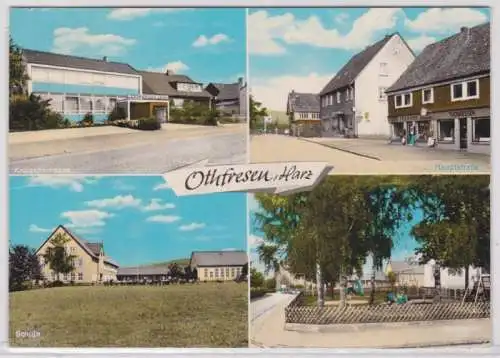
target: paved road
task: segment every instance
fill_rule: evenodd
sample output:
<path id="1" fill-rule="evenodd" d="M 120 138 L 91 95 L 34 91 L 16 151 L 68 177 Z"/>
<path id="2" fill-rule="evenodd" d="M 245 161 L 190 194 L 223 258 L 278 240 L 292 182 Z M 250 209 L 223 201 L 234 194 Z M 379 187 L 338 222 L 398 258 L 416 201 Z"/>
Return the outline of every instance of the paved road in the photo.
<path id="1" fill-rule="evenodd" d="M 310 348 L 409 348 L 438 347 L 442 349 L 457 347 L 470 348 L 472 343 L 477 343 L 477 347 L 488 347 L 486 343 L 491 337 L 491 321 L 486 319 L 478 320 L 466 320 L 431 322 L 423 324 L 365 325 L 353 325 L 342 330 L 337 329 L 330 331 L 291 331 L 284 323 L 284 309 L 293 297 L 277 294 L 251 303 L 251 323 L 250 327 L 251 345 L 255 347 Z"/>
<path id="2" fill-rule="evenodd" d="M 490 173 L 491 169 L 489 156 L 454 151 L 430 150 L 426 148 L 404 147 L 396 145 L 390 145 L 385 141 L 378 140 L 346 139 L 324 141 L 320 140 L 307 140 L 281 135 L 266 134 L 266 135 L 251 136 L 250 143 L 250 162 L 299 161 L 323 161 L 335 166 L 332 173 L 349 175 L 364 174 L 431 174 L 435 173 L 444 174 L 477 174 Z"/>
<path id="3" fill-rule="evenodd" d="M 53 173 L 74 174 L 124 174 L 128 173 L 161 174 L 169 170 L 195 162 L 207 159 L 210 164 L 231 164 L 242 163 L 246 162 L 247 142 L 246 130 L 211 130 L 203 129 L 192 131 L 188 133 L 164 133 L 130 133 L 105 135 L 67 140 L 47 141 L 41 141 L 30 143 L 11 144 L 9 148 L 10 154 L 10 174 L 49 174 Z"/>

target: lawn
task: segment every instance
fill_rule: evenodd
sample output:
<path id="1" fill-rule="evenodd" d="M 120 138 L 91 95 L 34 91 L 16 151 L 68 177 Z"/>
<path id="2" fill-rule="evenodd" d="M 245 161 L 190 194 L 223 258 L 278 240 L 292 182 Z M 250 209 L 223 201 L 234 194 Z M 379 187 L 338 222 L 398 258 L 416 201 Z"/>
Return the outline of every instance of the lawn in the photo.
<path id="1" fill-rule="evenodd" d="M 105 287 L 99 286 L 50 288 L 10 293 L 10 345 L 16 347 L 212 347 L 248 347 L 248 289 L 247 284 L 229 283 L 208 283 L 160 286 Z M 40 331 L 40 338 L 16 338 L 16 331 Z"/>

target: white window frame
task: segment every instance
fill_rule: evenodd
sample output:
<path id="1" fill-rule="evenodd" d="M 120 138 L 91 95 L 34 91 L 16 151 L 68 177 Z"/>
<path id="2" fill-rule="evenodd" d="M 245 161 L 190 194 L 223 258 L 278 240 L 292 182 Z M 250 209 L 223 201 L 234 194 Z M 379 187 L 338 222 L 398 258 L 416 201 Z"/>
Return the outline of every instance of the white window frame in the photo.
<path id="1" fill-rule="evenodd" d="M 409 108 L 413 106 L 413 93 L 411 92 L 407 93 L 406 93 L 395 95 L 394 98 L 394 105 L 396 109 L 403 108 Z M 409 104 L 405 104 L 404 101 L 405 96 L 409 94 L 410 96 L 410 102 Z M 401 97 L 401 104 L 399 107 L 397 104 L 396 98 Z"/>
<path id="2" fill-rule="evenodd" d="M 430 104 L 434 103 L 434 88 L 424 88 L 426 89 L 422 89 L 421 93 L 422 99 L 422 104 Z M 430 99 L 429 101 L 425 101 L 425 99 L 424 95 L 425 91 L 429 91 L 431 92 Z"/>
<path id="3" fill-rule="evenodd" d="M 450 84 L 450 97 L 452 102 L 463 101 L 465 101 L 473 99 L 478 99 L 480 96 L 479 79 L 473 79 L 475 80 L 470 80 L 461 82 L 457 82 Z M 474 96 L 468 96 L 467 93 L 467 84 L 472 82 L 476 82 L 476 95 Z M 463 96 L 459 98 L 455 98 L 454 96 L 453 89 L 455 85 L 461 85 L 462 87 L 462 92 Z"/>
<path id="4" fill-rule="evenodd" d="M 337 91 L 336 94 L 336 103 L 340 103 L 341 99 L 341 95 L 340 91 Z"/>
<path id="5" fill-rule="evenodd" d="M 387 99 L 387 94 L 384 92 L 388 89 L 386 88 L 388 87 L 380 86 L 378 88 L 379 91 L 378 96 L 378 100 L 382 102 L 386 101 Z"/>
<path id="6" fill-rule="evenodd" d="M 381 62 L 379 65 L 379 75 L 385 77 L 389 76 L 388 75 L 388 70 L 387 72 L 388 64 L 387 62 Z"/>

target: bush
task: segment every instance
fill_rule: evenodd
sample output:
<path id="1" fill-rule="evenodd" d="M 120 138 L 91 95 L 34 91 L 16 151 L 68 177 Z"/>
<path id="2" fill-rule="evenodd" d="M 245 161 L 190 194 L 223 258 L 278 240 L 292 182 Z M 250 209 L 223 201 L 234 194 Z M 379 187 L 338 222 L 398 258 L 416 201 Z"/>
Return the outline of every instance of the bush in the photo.
<path id="1" fill-rule="evenodd" d="M 62 115 L 51 110 L 50 105 L 50 100 L 42 100 L 40 96 L 32 94 L 29 96 L 14 96 L 10 98 L 9 109 L 9 127 L 10 131 L 26 131 L 48 129 L 64 128 L 70 126 L 70 122 L 62 116 Z"/>
<path id="2" fill-rule="evenodd" d="M 161 124 L 159 120 L 153 117 L 151 118 L 147 118 L 139 119 L 138 122 L 137 129 L 144 130 L 157 130 L 161 129 Z"/>
<path id="3" fill-rule="evenodd" d="M 113 122 L 117 120 L 122 120 L 127 118 L 126 112 L 124 108 L 117 105 L 114 108 L 109 114 L 108 116 L 108 120 L 109 122 Z"/>
<path id="4" fill-rule="evenodd" d="M 57 287 L 61 287 L 65 286 L 65 283 L 61 281 L 57 280 L 56 281 L 50 282 L 48 283 L 46 287 L 52 288 Z"/>
<path id="5" fill-rule="evenodd" d="M 82 120 L 79 122 L 80 126 L 89 127 L 87 126 L 92 126 L 94 123 L 94 121 L 92 113 L 88 112 L 89 113 L 86 113 Z"/>
<path id="6" fill-rule="evenodd" d="M 265 288 L 260 287 L 256 288 L 252 287 L 250 291 L 250 299 L 253 299 L 265 296 L 268 292 L 269 291 Z"/>
<path id="7" fill-rule="evenodd" d="M 266 279 L 264 282 L 264 286 L 267 290 L 271 291 L 275 291 L 276 289 L 277 282 L 276 281 L 274 278 L 269 278 L 271 279 Z"/>

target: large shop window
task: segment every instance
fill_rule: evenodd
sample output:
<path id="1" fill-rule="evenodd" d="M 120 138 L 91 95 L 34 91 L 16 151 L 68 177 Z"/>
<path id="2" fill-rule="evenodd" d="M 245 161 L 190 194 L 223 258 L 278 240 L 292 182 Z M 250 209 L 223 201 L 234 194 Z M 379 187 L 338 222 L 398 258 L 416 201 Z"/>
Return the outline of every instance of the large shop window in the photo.
<path id="1" fill-rule="evenodd" d="M 68 113 L 77 113 L 79 110 L 79 98 L 77 97 L 68 97 L 68 95 L 65 99 L 64 108 L 65 112 Z"/>
<path id="2" fill-rule="evenodd" d="M 106 103 L 104 98 L 96 98 L 94 104 L 94 111 L 97 112 L 106 112 Z"/>
<path id="3" fill-rule="evenodd" d="M 438 140 L 442 142 L 453 142 L 454 140 L 454 134 L 455 124 L 453 119 L 449 120 L 442 120 L 438 121 Z"/>
<path id="4" fill-rule="evenodd" d="M 480 143 L 489 143 L 490 141 L 490 119 L 488 118 L 483 118 L 479 119 L 476 119 L 472 120 L 473 134 L 473 142 Z"/>
<path id="5" fill-rule="evenodd" d="M 400 122 L 393 124 L 394 136 L 403 136 L 404 132 L 404 123 Z"/>
<path id="6" fill-rule="evenodd" d="M 81 111 L 86 112 L 84 113 L 90 112 L 90 114 L 93 110 L 93 105 L 92 98 L 90 97 L 81 97 L 80 100 L 80 107 Z"/>

